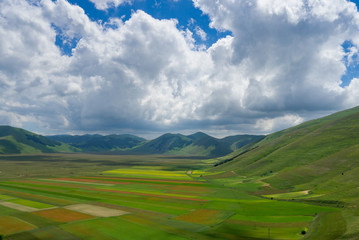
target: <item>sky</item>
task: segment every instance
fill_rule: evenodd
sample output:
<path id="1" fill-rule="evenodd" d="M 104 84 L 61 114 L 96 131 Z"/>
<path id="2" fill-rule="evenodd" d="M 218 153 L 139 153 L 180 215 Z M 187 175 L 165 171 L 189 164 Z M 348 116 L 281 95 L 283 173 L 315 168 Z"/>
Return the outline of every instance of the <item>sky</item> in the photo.
<path id="1" fill-rule="evenodd" d="M 358 2 L 345 0 L 176 0 L 0 0 L 0 125 L 11 125 L 46 135 L 54 134 L 115 133 L 128 133 L 151 138 L 167 132 L 188 134 L 200 131 L 219 137 L 238 134 L 266 134 L 280 130 L 338 111 L 357 106 L 359 102 L 359 15 L 357 7 Z"/>

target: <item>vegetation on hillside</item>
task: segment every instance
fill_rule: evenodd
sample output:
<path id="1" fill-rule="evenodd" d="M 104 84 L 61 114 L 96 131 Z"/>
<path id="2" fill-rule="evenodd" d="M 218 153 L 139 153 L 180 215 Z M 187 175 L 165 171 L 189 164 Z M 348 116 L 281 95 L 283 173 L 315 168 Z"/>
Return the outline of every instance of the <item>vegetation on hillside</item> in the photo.
<path id="1" fill-rule="evenodd" d="M 0 153 L 5 154 L 31 153 L 40 153 L 63 152 L 72 152 L 77 151 L 77 149 L 66 144 L 56 141 L 50 139 L 40 135 L 27 131 L 23 129 L 6 126 L 0 126 Z"/>

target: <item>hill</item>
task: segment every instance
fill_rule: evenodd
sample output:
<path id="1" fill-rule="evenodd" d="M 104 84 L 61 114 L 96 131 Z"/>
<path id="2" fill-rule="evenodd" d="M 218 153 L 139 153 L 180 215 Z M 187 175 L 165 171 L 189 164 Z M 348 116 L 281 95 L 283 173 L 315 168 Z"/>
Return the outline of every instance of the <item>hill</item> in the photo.
<path id="1" fill-rule="evenodd" d="M 96 134 L 92 135 L 87 134 L 85 135 L 74 135 L 76 136 L 68 135 L 63 135 L 47 136 L 51 139 L 69 144 L 86 152 L 96 152 L 117 151 L 124 150 L 133 148 L 140 145 L 146 141 L 146 139 L 132 135 L 128 134 L 124 134 L 120 135 L 115 134 L 104 136 Z"/>
<path id="2" fill-rule="evenodd" d="M 181 134 L 174 134 L 168 133 L 152 140 L 147 140 L 143 138 L 127 134 L 117 135 L 115 134 L 104 136 L 96 134 L 92 135 L 65 135 L 43 136 L 18 128 L 7 126 L 0 126 L 0 154 L 44 153 L 61 152 L 110 152 L 120 154 L 159 154 L 186 155 L 212 157 L 222 156 L 230 153 L 234 150 L 245 145 L 261 140 L 265 136 L 240 135 L 227 137 L 222 139 L 218 139 L 201 132 L 186 136 Z"/>
<path id="3" fill-rule="evenodd" d="M 238 175 L 253 176 L 262 176 L 265 182 L 269 183 L 273 188 L 280 189 L 298 189 L 305 190 L 310 189 L 313 191 L 323 192 L 324 188 L 326 193 L 331 192 L 328 197 L 335 199 L 339 198 L 336 190 L 340 189 L 344 199 L 350 201 L 351 198 L 356 199 L 359 194 L 359 189 L 356 187 L 359 183 L 357 177 L 359 174 L 359 106 L 348 110 L 336 113 L 326 117 L 306 122 L 294 127 L 269 135 L 261 141 L 251 146 L 251 148 L 242 148 L 223 158 L 217 164 L 213 171 L 235 171 Z"/>
<path id="4" fill-rule="evenodd" d="M 134 149 L 129 151 L 129 152 L 141 154 L 166 154 L 181 155 L 204 156 L 222 156 L 231 153 L 232 151 L 249 143 L 256 142 L 262 139 L 265 136 L 241 135 L 233 136 L 220 139 L 215 138 L 206 134 L 202 132 L 198 132 L 191 135 L 186 136 L 181 134 L 172 134 L 168 133 L 161 136 L 153 140 L 149 141 L 138 147 Z"/>
<path id="5" fill-rule="evenodd" d="M 8 126 L 0 126 L 0 153 L 5 154 L 11 154 L 34 153 L 41 153 L 64 152 L 73 152 L 78 150 L 76 148 L 72 147 L 67 144 L 52 140 L 40 135 L 30 132 L 20 128 L 16 128 Z"/>
<path id="6" fill-rule="evenodd" d="M 116 134 L 104 136 L 96 134 L 94 135 L 64 135 L 46 136 L 50 139 L 66 143 L 83 151 L 84 152 L 110 152 L 118 154 L 157 154 L 197 156 L 212 157 L 223 156 L 232 152 L 237 149 L 250 143 L 257 142 L 265 137 L 264 136 L 258 135 L 239 135 L 226 137 L 222 139 L 217 139 L 202 132 L 198 132 L 187 136 L 179 134 L 166 133 L 155 139 L 151 140 L 147 140 L 143 138 L 128 134 L 120 135 L 116 135 Z"/>

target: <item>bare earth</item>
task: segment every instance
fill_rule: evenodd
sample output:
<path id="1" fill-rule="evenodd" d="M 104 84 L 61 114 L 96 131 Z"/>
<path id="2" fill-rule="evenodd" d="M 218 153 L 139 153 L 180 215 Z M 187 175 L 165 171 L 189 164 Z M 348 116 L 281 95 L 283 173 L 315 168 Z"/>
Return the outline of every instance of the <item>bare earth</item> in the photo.
<path id="1" fill-rule="evenodd" d="M 108 208 L 94 205 L 86 204 L 76 204 L 74 205 L 70 205 L 63 208 L 65 208 L 71 210 L 76 211 L 94 216 L 99 217 L 109 217 L 118 216 L 126 214 L 128 214 L 129 213 L 121 210 Z"/>

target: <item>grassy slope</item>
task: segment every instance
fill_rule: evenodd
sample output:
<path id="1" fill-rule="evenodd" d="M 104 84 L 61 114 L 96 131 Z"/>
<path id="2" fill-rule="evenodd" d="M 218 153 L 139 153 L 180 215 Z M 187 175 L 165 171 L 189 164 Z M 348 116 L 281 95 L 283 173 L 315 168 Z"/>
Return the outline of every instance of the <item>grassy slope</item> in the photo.
<path id="1" fill-rule="evenodd" d="M 254 145 L 252 150 L 247 152 L 228 162 L 217 167 L 216 170 L 221 171 L 231 170 L 235 169 L 238 174 L 262 176 L 276 173 L 277 174 L 296 169 L 300 166 L 311 164 L 319 160 L 328 158 L 330 156 L 346 149 L 350 150 L 351 148 L 359 143 L 359 137 L 357 133 L 359 129 L 359 108 L 356 108 L 334 114 L 327 117 L 307 122 L 292 128 L 279 132 L 270 135 L 261 141 Z M 238 153 L 243 150 L 239 149 Z M 293 182 L 288 185 L 293 185 Z"/>
<path id="2" fill-rule="evenodd" d="M 358 177 L 359 173 L 359 106 L 348 110 L 336 113 L 326 117 L 307 122 L 292 128 L 272 134 L 256 144 L 247 153 L 242 149 L 221 160 L 223 163 L 212 169 L 219 172 L 226 171 L 230 172 L 234 170 L 236 174 L 248 176 L 257 176 L 270 185 L 262 189 L 268 192 L 288 192 L 309 190 L 313 196 L 306 199 L 296 198 L 296 201 L 308 202 L 318 204 L 328 204 L 335 205 L 342 209 L 340 213 L 320 215 L 312 224 L 311 231 L 305 239 L 359 239 L 359 233 L 359 213 L 357 203 L 359 196 L 359 181 Z"/>
<path id="3" fill-rule="evenodd" d="M 6 154 L 19 153 L 41 153 L 64 152 L 72 152 L 77 150 L 75 148 L 63 143 L 58 142 L 25 130 L 24 129 L 9 127 L 11 126 L 0 126 L 0 153 Z"/>

